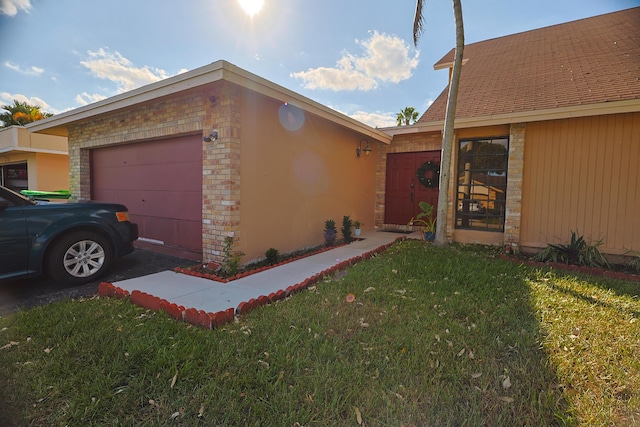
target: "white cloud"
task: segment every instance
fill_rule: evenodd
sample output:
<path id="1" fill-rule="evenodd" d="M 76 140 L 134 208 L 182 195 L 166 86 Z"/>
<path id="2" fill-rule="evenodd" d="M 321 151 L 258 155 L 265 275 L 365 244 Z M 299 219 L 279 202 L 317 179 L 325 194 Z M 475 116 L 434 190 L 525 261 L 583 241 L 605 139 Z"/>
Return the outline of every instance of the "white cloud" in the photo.
<path id="1" fill-rule="evenodd" d="M 292 77 L 303 80 L 303 86 L 308 89 L 330 89 L 335 91 L 346 90 L 360 90 L 367 91 L 377 88 L 380 82 L 388 82 L 397 83 L 411 77 L 412 70 L 416 68 L 419 62 L 417 52 L 412 56 L 408 45 L 402 39 L 375 31 L 368 40 L 355 41 L 364 48 L 364 55 L 356 56 L 347 52 L 339 59 L 334 67 L 325 67 L 311 68 L 306 71 L 291 73 Z"/>
<path id="2" fill-rule="evenodd" d="M 21 10 L 25 11 L 28 14 L 31 8 L 30 0 L 0 0 L 0 14 L 8 15 L 12 17 L 16 15 Z"/>
<path id="3" fill-rule="evenodd" d="M 368 125 L 372 127 L 378 127 L 378 128 L 394 126 L 396 125 L 396 115 L 398 114 L 379 112 L 374 112 L 358 111 L 354 113 L 349 115 L 352 118 Z"/>
<path id="4" fill-rule="evenodd" d="M 147 66 L 141 67 L 136 67 L 126 58 L 116 51 L 112 52 L 108 49 L 100 48 L 98 51 L 88 51 L 89 59 L 80 63 L 85 67 L 88 68 L 95 77 L 111 81 L 116 84 L 118 93 L 122 93 L 166 78 L 172 76 L 164 70 Z M 180 69 L 179 73 L 186 71 Z"/>
<path id="5" fill-rule="evenodd" d="M 362 107 L 354 104 L 353 104 L 343 105 L 342 108 L 337 108 L 333 106 L 328 106 L 331 108 L 341 113 L 361 122 L 373 127 L 384 127 L 395 126 L 397 113 L 383 112 L 378 111 L 376 112 L 370 112 L 359 110 L 357 109 Z M 347 113 L 344 109 L 352 111 L 355 110 L 355 113 Z"/>
<path id="6" fill-rule="evenodd" d="M 31 75 L 35 76 L 40 75 L 44 72 L 44 69 L 37 67 L 33 66 L 29 68 L 25 69 L 21 69 L 20 65 L 14 63 L 10 61 L 5 61 L 4 66 L 19 73 L 27 75 Z"/>
<path id="7" fill-rule="evenodd" d="M 3 105 L 8 105 L 13 104 L 14 100 L 21 102 L 25 102 L 30 105 L 39 106 L 42 111 L 54 114 L 60 113 L 61 111 L 53 108 L 50 105 L 40 98 L 36 97 L 28 97 L 24 95 L 20 94 L 10 94 L 6 92 L 0 92 L 0 100 Z"/>
<path id="8" fill-rule="evenodd" d="M 85 92 L 82 93 L 77 95 L 76 94 L 75 100 L 77 103 L 83 106 L 88 104 L 102 100 L 107 98 L 106 96 L 98 94 L 89 94 Z"/>

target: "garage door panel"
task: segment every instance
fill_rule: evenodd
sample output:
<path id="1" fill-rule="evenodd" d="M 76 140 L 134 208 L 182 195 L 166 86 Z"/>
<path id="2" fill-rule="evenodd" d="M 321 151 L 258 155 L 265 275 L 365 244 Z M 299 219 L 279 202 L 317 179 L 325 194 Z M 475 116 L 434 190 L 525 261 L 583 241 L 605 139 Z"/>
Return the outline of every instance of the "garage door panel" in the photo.
<path id="1" fill-rule="evenodd" d="M 180 247 L 192 251 L 201 252 L 201 247 L 202 229 L 200 221 L 190 221 L 178 220 L 167 218 L 154 218 L 147 216 L 143 216 L 132 214 L 131 219 L 141 228 L 146 229 L 144 238 L 161 241 L 164 245 Z"/>
<path id="2" fill-rule="evenodd" d="M 202 139 L 199 135 L 96 149 L 92 153 L 92 199 L 121 203 L 128 207 L 132 220 L 138 224 L 140 237 L 162 241 L 166 244 L 198 252 L 202 252 Z"/>
<path id="3" fill-rule="evenodd" d="M 157 165 L 120 165 L 116 167 L 108 167 L 95 170 L 92 178 L 101 182 L 102 189 L 107 190 L 125 190 L 131 188 L 132 184 L 131 179 L 135 179 L 135 188 L 140 191 L 149 190 L 166 190 L 180 191 L 190 188 L 201 191 L 202 175 L 193 173 L 194 170 L 201 170 L 202 165 L 201 162 L 194 161 L 173 164 Z M 135 169 L 135 173 L 132 177 L 132 169 Z M 184 172 L 189 170 L 189 174 Z"/>

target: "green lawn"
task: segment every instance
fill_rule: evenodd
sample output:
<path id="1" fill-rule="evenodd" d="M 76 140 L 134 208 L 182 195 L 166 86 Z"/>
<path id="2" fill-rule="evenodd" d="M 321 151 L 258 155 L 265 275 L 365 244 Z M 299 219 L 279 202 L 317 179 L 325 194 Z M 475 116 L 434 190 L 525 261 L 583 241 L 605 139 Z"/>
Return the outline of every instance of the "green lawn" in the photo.
<path id="1" fill-rule="evenodd" d="M 57 303 L 0 318 L 0 425 L 91 425 L 316 426 L 335 425 L 399 426 L 640 425 L 640 304 L 638 283 L 542 270 L 496 258 L 489 248 L 455 246 L 444 250 L 419 241 L 407 241 L 285 300 L 256 309 L 230 325 L 210 331 L 172 320 L 169 316 L 133 306 L 125 300 L 103 298 Z M 355 294 L 355 301 L 347 302 L 347 295 Z"/>

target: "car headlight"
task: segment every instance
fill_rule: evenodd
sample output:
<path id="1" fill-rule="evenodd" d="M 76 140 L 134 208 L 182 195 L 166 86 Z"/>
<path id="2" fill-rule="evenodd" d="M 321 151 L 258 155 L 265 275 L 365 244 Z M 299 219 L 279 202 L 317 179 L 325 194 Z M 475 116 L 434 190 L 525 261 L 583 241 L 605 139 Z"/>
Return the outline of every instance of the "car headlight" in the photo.
<path id="1" fill-rule="evenodd" d="M 118 221 L 119 222 L 123 222 L 130 221 L 129 212 L 127 211 L 123 211 L 121 212 L 116 212 L 116 217 Z"/>

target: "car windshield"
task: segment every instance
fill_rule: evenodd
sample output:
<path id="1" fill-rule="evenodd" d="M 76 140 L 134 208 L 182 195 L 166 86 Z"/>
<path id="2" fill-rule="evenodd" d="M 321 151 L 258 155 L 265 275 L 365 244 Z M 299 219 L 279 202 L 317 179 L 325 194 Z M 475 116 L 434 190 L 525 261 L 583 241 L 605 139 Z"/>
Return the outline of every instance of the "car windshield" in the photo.
<path id="1" fill-rule="evenodd" d="M 10 193 L 16 197 L 21 199 L 31 204 L 36 204 L 33 200 L 21 194 L 6 187 L 0 187 L 5 191 L 6 191 Z"/>

